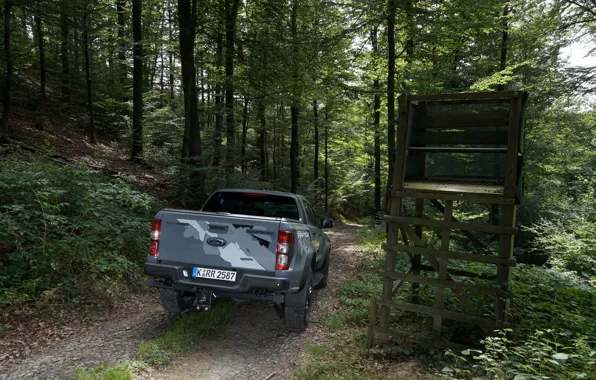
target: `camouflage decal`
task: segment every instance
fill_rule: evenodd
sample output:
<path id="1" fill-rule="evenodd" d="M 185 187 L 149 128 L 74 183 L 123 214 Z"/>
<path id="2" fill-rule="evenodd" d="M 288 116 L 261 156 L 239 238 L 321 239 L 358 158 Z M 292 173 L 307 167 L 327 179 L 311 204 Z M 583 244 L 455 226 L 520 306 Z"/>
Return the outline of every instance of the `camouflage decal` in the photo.
<path id="1" fill-rule="evenodd" d="M 263 227 L 246 225 L 230 225 L 228 230 L 217 229 L 217 232 L 213 230 L 209 231 L 210 222 L 202 221 L 183 219 L 178 219 L 178 222 L 188 224 L 183 234 L 184 238 L 193 238 L 202 242 L 202 247 L 205 255 L 209 255 L 218 256 L 233 267 L 240 268 L 265 270 L 265 266 L 271 266 L 271 262 L 275 260 L 274 253 L 268 249 L 272 245 L 274 236 Z M 211 245 L 206 242 L 211 238 L 220 238 L 225 240 L 225 244 L 220 247 Z"/>

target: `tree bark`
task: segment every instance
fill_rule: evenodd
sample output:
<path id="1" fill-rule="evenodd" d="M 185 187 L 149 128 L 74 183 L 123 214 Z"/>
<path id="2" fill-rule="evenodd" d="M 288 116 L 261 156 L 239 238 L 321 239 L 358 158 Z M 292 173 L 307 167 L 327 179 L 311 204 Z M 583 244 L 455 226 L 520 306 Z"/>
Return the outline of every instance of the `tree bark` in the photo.
<path id="1" fill-rule="evenodd" d="M 510 5 L 509 0 L 506 1 L 503 11 L 503 22 L 502 29 L 501 50 L 500 59 L 499 70 L 502 71 L 506 69 L 507 64 L 508 42 L 508 23 L 509 7 Z M 505 91 L 505 83 L 499 83 L 496 91 Z"/>
<path id="2" fill-rule="evenodd" d="M 38 43 L 38 48 L 40 71 L 40 95 L 45 98 L 46 90 L 46 74 L 45 59 L 44 40 L 44 36 L 42 24 L 42 20 L 39 16 L 35 16 L 34 18 L 36 26 L 37 35 Z"/>
<path id="3" fill-rule="evenodd" d="M 317 100 L 313 100 L 313 106 L 314 128 L 314 180 L 317 181 L 319 177 L 319 128 L 318 107 Z"/>
<path id="4" fill-rule="evenodd" d="M 83 44 L 85 64 L 85 68 L 87 91 L 88 108 L 89 118 L 88 134 L 89 140 L 92 145 L 97 143 L 96 131 L 93 108 L 93 103 L 92 84 L 89 52 L 90 48 L 90 43 L 88 33 L 87 23 L 88 13 L 85 13 L 83 20 Z"/>
<path id="5" fill-rule="evenodd" d="M 66 5 L 65 0 L 62 0 L 60 8 L 60 17 L 61 39 L 61 59 L 62 67 L 61 90 L 62 95 L 65 101 L 69 101 L 71 88 L 70 88 L 69 65 L 69 22 L 66 13 Z"/>
<path id="6" fill-rule="evenodd" d="M 299 139 L 298 112 L 299 114 L 298 105 L 298 70 L 296 61 L 298 54 L 297 18 L 298 0 L 292 0 L 291 23 L 291 33 L 294 56 L 294 71 L 293 76 L 294 86 L 291 103 L 291 135 L 290 158 L 291 184 L 291 192 L 296 193 L 298 189 L 299 170 L 298 165 L 299 144 L 298 139 Z"/>
<path id="7" fill-rule="evenodd" d="M 180 52 L 182 71 L 182 82 L 184 94 L 185 114 L 185 122 L 187 133 L 187 149 L 182 156 L 192 158 L 193 164 L 200 165 L 201 148 L 200 125 L 198 118 L 198 103 L 196 83 L 196 74 L 194 58 L 195 28 L 196 30 L 196 0 L 178 0 L 179 25 Z"/>
<path id="8" fill-rule="evenodd" d="M 375 218 L 375 223 L 380 225 L 382 221 L 381 218 L 381 175 L 380 132 L 380 104 L 381 100 L 380 93 L 380 82 L 378 78 L 375 78 L 373 82 L 373 88 L 374 96 L 373 105 L 374 109 L 373 114 L 374 144 L 374 196 Z M 378 30 L 376 26 L 372 28 L 371 35 L 372 50 L 374 55 L 378 53 L 378 42 L 377 38 Z"/>
<path id="9" fill-rule="evenodd" d="M 219 166 L 221 161 L 222 145 L 223 114 L 222 105 L 222 87 L 218 77 L 215 87 L 215 110 L 216 114 L 215 119 L 215 126 L 214 135 L 215 141 L 213 166 Z M 216 57 L 216 69 L 219 71 L 223 64 L 223 36 L 220 32 L 217 36 Z"/>
<path id="10" fill-rule="evenodd" d="M 143 61 L 142 38 L 142 0 L 132 0 L 133 41 L 134 39 L 133 56 L 133 122 L 132 145 L 132 160 L 141 160 L 143 155 L 143 129 L 142 124 L 143 102 Z"/>
<path id="11" fill-rule="evenodd" d="M 11 28 L 10 28 L 12 8 L 14 4 L 14 0 L 5 0 L 4 5 L 4 44 L 6 64 L 6 87 L 3 102 L 3 111 L 2 116 L 0 119 L 0 139 L 6 138 L 8 134 L 8 123 L 12 100 L 13 63 L 13 60 L 11 46 Z"/>
<path id="12" fill-rule="evenodd" d="M 262 182 L 266 182 L 268 180 L 267 171 L 267 155 L 266 144 L 267 134 L 266 125 L 265 108 L 265 104 L 263 99 L 259 99 L 257 103 L 257 116 L 259 123 L 259 131 L 257 144 L 259 148 L 260 165 L 260 177 Z"/>
<path id="13" fill-rule="evenodd" d="M 232 167 L 237 159 L 235 151 L 235 140 L 234 142 L 235 132 L 234 105 L 234 82 L 233 78 L 234 72 L 234 49 L 236 29 L 236 23 L 239 5 L 239 0 L 225 0 L 226 35 L 225 52 L 225 103 L 227 150 L 226 162 L 228 166 Z"/>
<path id="14" fill-rule="evenodd" d="M 169 49 L 169 64 L 168 68 L 169 72 L 169 82 L 170 96 L 170 100 L 174 100 L 174 87 L 175 83 L 174 72 L 174 51 L 171 46 Z M 169 41 L 171 45 L 173 43 L 173 39 L 174 19 L 172 16 L 173 11 L 170 8 L 169 13 Z"/>
<path id="15" fill-rule="evenodd" d="M 249 100 L 248 96 L 244 96 L 243 118 L 242 125 L 242 136 L 241 159 L 241 171 L 244 175 L 246 172 L 246 141 L 248 125 L 248 108 Z"/>
<path id="16" fill-rule="evenodd" d="M 121 87 L 123 86 L 122 90 L 124 93 L 126 88 L 127 74 L 126 49 L 125 34 L 125 16 L 124 12 L 126 5 L 126 0 L 116 0 L 117 16 L 117 27 L 118 49 L 118 53 L 117 57 L 118 61 L 118 68 L 119 72 L 118 75 Z M 122 96 L 122 101 L 127 101 L 126 96 Z"/>
<path id="17" fill-rule="evenodd" d="M 326 106 L 325 111 L 325 126 L 324 131 L 325 129 L 324 153 L 325 157 L 324 158 L 325 162 L 324 175 L 325 182 L 324 197 L 324 207 L 326 212 L 329 213 L 329 204 L 328 200 L 329 190 L 328 165 L 328 123 L 329 125 L 328 118 L 328 111 Z"/>
<path id="18" fill-rule="evenodd" d="M 395 127 L 395 63 L 396 59 L 395 48 L 395 20 L 396 16 L 397 0 L 388 0 L 387 36 L 388 42 L 388 62 L 387 101 L 388 133 L 388 163 L 389 165 L 388 182 L 387 186 L 391 186 L 395 161 L 395 146 L 396 142 Z"/>

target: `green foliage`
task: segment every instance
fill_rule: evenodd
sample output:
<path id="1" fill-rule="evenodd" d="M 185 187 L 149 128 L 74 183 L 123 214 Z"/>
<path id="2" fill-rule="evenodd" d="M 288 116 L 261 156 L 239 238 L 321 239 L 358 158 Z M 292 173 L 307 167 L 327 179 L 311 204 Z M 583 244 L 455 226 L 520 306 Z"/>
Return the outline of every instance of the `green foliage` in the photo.
<path id="1" fill-rule="evenodd" d="M 141 265 L 146 253 L 147 239 L 151 217 L 156 207 L 154 199 L 133 189 L 127 184 L 87 170 L 81 167 L 61 166 L 41 161 L 30 163 L 15 161 L 0 161 L 0 290 L 0 306 L 4 307 L 30 301 L 57 302 L 65 297 L 72 303 L 85 302 L 109 302 L 132 285 L 138 284 L 142 276 Z"/>
<path id="2" fill-rule="evenodd" d="M 106 364 L 102 364 L 93 369 L 78 367 L 76 373 L 77 380 L 132 380 L 134 377 L 134 373 L 147 367 L 143 363 L 137 362 L 120 361 L 112 366 Z"/>
<path id="3" fill-rule="evenodd" d="M 446 356 L 452 359 L 454 364 L 444 367 L 441 372 L 449 378 L 484 378 L 497 380 L 514 379 L 591 379 L 596 378 L 596 351 L 589 345 L 596 343 L 587 341 L 585 337 L 581 336 L 570 339 L 567 333 L 550 329 L 546 330 L 537 330 L 524 341 L 516 345 L 506 337 L 511 330 L 498 332 L 496 336 L 485 338 L 483 342 L 485 347 L 483 350 L 465 350 L 458 354 L 449 351 Z"/>
<path id="4" fill-rule="evenodd" d="M 184 316 L 179 319 L 172 330 L 168 331 L 158 338 L 148 341 L 142 342 L 139 347 L 139 358 L 149 364 L 159 366 L 167 364 L 179 354 L 195 349 L 200 345 L 203 340 L 208 339 L 223 328 L 229 322 L 233 308 L 233 304 L 229 302 L 224 301 L 216 303 L 210 312 L 191 313 Z"/>

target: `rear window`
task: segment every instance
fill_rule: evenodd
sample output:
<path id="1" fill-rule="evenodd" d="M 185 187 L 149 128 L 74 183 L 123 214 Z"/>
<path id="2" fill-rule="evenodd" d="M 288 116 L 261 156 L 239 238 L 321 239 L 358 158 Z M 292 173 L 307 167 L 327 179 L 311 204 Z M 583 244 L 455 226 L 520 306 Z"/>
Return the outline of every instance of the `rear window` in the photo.
<path id="1" fill-rule="evenodd" d="M 222 212 L 245 215 L 284 218 L 299 220 L 298 208 L 295 199 L 289 197 L 256 193 L 228 192 L 218 192 L 209 198 L 202 211 L 211 212 Z"/>

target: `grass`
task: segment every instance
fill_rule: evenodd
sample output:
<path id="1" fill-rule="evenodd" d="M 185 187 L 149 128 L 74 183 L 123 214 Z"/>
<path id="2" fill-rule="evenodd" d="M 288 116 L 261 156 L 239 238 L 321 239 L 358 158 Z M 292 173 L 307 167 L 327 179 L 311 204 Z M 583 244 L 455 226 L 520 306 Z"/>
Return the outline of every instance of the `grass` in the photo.
<path id="1" fill-rule="evenodd" d="M 114 365 L 102 364 L 92 369 L 84 368 L 77 368 L 76 375 L 76 380 L 132 380 L 135 372 L 146 368 L 146 364 L 138 362 L 120 361 Z"/>
<path id="2" fill-rule="evenodd" d="M 179 319 L 172 330 L 168 331 L 160 337 L 149 341 L 145 341 L 140 344 L 139 351 L 139 358 L 145 362 L 152 365 L 161 366 L 168 364 L 178 354 L 189 351 L 197 347 L 201 341 L 211 338 L 214 334 L 223 328 L 229 321 L 231 316 L 233 304 L 225 301 L 216 303 L 211 312 L 191 313 Z"/>

